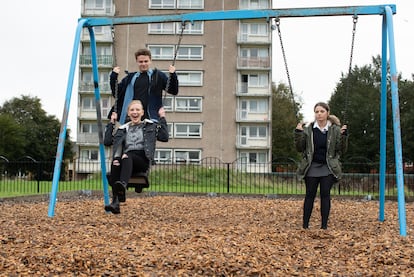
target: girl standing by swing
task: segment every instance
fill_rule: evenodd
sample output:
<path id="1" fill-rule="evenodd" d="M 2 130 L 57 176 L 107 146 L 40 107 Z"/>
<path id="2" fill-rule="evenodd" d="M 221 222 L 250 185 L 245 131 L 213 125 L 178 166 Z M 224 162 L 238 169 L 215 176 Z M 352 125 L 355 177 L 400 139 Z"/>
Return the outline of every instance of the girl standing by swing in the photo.
<path id="1" fill-rule="evenodd" d="M 302 158 L 297 173 L 299 177 L 305 179 L 306 191 L 303 212 L 303 228 L 309 228 L 309 222 L 312 212 L 314 203 L 319 183 L 320 185 L 321 217 L 321 229 L 327 229 L 331 203 L 330 194 L 331 187 L 341 178 L 342 173 L 340 161 L 340 156 L 346 152 L 348 139 L 347 132 L 347 124 L 340 127 L 340 123 L 337 117 L 330 114 L 330 109 L 327 103 L 319 102 L 314 107 L 315 121 L 304 127 L 302 123 L 298 123 L 295 130 L 295 144 L 297 151 L 302 152 Z"/>

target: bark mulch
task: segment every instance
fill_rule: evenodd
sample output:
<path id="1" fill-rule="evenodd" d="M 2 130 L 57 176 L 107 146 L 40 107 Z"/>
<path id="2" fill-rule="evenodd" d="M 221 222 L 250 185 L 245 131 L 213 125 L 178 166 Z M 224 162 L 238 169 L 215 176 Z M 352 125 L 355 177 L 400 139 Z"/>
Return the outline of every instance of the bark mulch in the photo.
<path id="1" fill-rule="evenodd" d="M 174 196 L 145 196 L 128 198 L 121 208 L 121 214 L 115 215 L 104 212 L 102 198 L 86 197 L 73 200 L 61 199 L 57 202 L 54 217 L 48 217 L 48 201 L 44 199 L 37 201 L 0 201 L 0 276 L 228 276 L 414 276 L 414 246 L 412 223 L 414 212 L 414 203 L 406 203 L 407 237 L 400 236 L 397 202 L 386 201 L 386 222 L 378 222 L 379 203 L 375 201 L 333 199 L 328 230 L 319 230 L 319 200 L 315 202 L 310 229 L 302 230 L 301 225 L 303 199 L 290 199 L 242 197 Z"/>

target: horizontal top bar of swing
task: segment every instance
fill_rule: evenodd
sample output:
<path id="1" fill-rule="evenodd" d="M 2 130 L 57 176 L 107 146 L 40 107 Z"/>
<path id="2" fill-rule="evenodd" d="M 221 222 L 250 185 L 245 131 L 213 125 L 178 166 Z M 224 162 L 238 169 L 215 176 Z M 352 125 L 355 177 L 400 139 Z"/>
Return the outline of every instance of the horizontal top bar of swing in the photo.
<path id="1" fill-rule="evenodd" d="M 175 14 L 154 15 L 144 16 L 109 17 L 103 17 L 83 18 L 79 19 L 84 21 L 84 27 L 133 24 L 153 23 L 172 22 L 214 21 L 217 20 L 230 20 L 253 19 L 265 18 L 298 17 L 327 16 L 364 15 L 378 15 L 385 14 L 385 8 L 386 6 L 390 7 L 394 15 L 396 12 L 396 5 L 392 4 L 387 5 L 361 6 L 326 7 L 300 8 L 278 9 L 244 10 L 239 10 L 209 11 Z"/>

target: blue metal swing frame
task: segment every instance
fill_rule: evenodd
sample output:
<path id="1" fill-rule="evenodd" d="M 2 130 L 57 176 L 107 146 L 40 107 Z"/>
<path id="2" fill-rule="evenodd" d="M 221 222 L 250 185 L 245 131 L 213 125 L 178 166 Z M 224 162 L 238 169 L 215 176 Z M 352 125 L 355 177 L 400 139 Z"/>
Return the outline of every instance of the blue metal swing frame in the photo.
<path id="1" fill-rule="evenodd" d="M 95 26 L 108 26 L 134 24 L 142 24 L 168 22 L 183 22 L 229 20 L 258 19 L 267 19 L 289 17 L 345 16 L 383 15 L 382 28 L 382 70 L 380 114 L 380 197 L 379 220 L 384 222 L 386 155 L 387 81 L 387 57 L 389 58 L 391 81 L 391 90 L 396 171 L 396 180 L 398 192 L 398 203 L 400 232 L 400 236 L 406 236 L 406 221 L 405 208 L 401 134 L 399 109 L 398 80 L 396 65 L 393 24 L 393 16 L 396 12 L 396 5 L 392 4 L 384 5 L 330 7 L 300 8 L 278 9 L 246 10 L 209 11 L 178 14 L 173 14 L 146 16 L 79 18 L 76 31 L 71 63 L 70 67 L 64 108 L 56 156 L 48 214 L 52 218 L 54 214 L 60 174 L 71 97 L 82 29 L 86 27 L 89 31 L 91 43 L 92 64 L 99 133 L 99 145 L 104 197 L 104 205 L 109 204 L 108 184 L 106 178 L 105 152 L 102 140 L 103 136 L 101 116 L 100 97 L 96 49 L 96 43 L 93 28 Z"/>

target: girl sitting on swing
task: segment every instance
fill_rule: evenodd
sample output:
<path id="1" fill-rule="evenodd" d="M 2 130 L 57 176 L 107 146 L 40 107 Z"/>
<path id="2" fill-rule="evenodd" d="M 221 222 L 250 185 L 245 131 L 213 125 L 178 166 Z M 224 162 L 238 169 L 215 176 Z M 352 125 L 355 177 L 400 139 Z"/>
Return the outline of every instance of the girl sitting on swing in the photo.
<path id="1" fill-rule="evenodd" d="M 113 132 L 116 120 L 115 116 L 111 117 L 111 121 L 108 124 L 105 131 L 104 144 L 107 146 L 113 145 L 113 160 L 111 166 L 111 180 L 113 196 L 111 205 L 105 205 L 105 210 L 116 214 L 120 214 L 120 199 L 125 197 L 128 181 L 134 172 L 147 172 L 154 159 L 156 141 L 168 142 L 169 137 L 167 123 L 165 117 L 165 111 L 162 106 L 158 112 L 159 118 L 158 123 L 148 119 L 142 120 L 144 113 L 143 106 L 141 100 L 132 100 L 128 106 L 127 113 L 130 119 L 129 122 L 119 127 L 113 136 Z"/>

